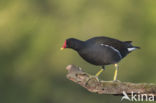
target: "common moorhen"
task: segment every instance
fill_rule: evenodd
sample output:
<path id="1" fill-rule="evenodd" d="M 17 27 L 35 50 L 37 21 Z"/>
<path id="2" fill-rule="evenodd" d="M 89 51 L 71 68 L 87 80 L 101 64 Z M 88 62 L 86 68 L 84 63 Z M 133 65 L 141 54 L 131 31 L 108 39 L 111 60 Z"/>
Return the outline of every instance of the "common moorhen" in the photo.
<path id="1" fill-rule="evenodd" d="M 102 69 L 96 74 L 97 78 L 105 68 L 105 64 L 106 65 L 114 64 L 116 69 L 115 70 L 114 77 L 114 81 L 116 81 L 117 80 L 118 64 L 116 64 L 128 54 L 133 51 L 140 48 L 141 47 L 134 46 L 130 43 L 132 43 L 132 41 L 122 41 L 115 39 L 107 37 L 102 36 L 100 37 L 96 37 L 89 39 L 85 41 L 82 41 L 74 38 L 70 38 L 66 40 L 65 40 L 64 44 L 61 49 L 62 51 L 65 48 L 69 48 L 73 49 L 78 52 L 81 57 L 88 62 L 94 65 L 101 66 L 102 66 Z"/>

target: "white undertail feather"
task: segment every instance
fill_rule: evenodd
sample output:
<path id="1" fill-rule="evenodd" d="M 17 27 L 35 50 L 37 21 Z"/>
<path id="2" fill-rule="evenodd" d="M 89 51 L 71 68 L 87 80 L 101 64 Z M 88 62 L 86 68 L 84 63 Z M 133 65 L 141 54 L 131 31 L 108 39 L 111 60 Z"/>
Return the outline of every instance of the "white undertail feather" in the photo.
<path id="1" fill-rule="evenodd" d="M 138 48 L 134 47 L 131 47 L 133 48 L 127 48 L 129 52 L 133 51 Z"/>

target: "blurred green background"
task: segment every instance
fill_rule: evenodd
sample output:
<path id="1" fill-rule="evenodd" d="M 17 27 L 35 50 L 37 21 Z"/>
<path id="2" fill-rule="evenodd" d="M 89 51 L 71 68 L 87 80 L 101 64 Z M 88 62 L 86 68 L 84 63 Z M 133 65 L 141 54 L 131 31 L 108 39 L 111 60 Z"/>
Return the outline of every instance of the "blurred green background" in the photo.
<path id="1" fill-rule="evenodd" d="M 120 67 L 118 79 L 121 81 L 156 83 L 156 62 L 156 21 L 156 0 L 88 0 L 0 0 L 0 103 L 109 103 L 120 102 L 121 97 L 118 97 L 110 95 L 100 95 L 88 92 L 87 90 L 72 82 L 66 79 L 66 72 L 65 67 L 69 64 L 74 64 L 79 66 L 89 73 L 94 74 L 101 68 L 89 64 L 82 59 L 77 53 L 69 49 L 60 52 L 60 48 L 66 39 L 72 37 L 85 40 L 95 36 L 107 36 L 126 41 L 128 40 L 132 40 L 134 45 L 140 46 L 142 49 L 133 52 L 120 62 Z M 99 78 L 106 80 L 113 80 L 114 66 L 107 66 L 106 70 Z"/>

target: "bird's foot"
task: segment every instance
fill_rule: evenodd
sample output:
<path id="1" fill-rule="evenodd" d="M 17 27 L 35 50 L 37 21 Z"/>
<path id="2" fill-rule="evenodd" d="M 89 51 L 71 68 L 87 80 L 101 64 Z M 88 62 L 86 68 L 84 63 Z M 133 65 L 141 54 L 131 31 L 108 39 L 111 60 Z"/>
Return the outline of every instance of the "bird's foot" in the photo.
<path id="1" fill-rule="evenodd" d="M 91 89 L 98 87 L 96 86 L 100 84 L 99 80 L 97 76 L 89 76 L 88 80 L 85 82 L 85 86 L 89 88 L 93 88 Z"/>
<path id="2" fill-rule="evenodd" d="M 86 82 L 87 84 L 90 80 L 99 82 L 98 76 L 92 76 L 94 75 L 90 76 L 89 76 L 88 80 Z"/>
<path id="3" fill-rule="evenodd" d="M 119 80 L 113 80 L 113 82 L 122 82 Z"/>

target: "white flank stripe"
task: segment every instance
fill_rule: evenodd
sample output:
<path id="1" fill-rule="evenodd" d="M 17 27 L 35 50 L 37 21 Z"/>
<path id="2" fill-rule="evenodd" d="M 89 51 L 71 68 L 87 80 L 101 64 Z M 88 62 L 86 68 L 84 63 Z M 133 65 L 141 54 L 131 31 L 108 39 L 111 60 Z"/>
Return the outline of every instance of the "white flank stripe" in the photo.
<path id="1" fill-rule="evenodd" d="M 117 52 L 120 57 L 121 59 L 122 57 L 120 51 L 113 47 L 108 45 L 102 44 L 100 45 L 108 47 L 110 48 Z"/>
<path id="2" fill-rule="evenodd" d="M 127 48 L 129 52 L 130 52 L 136 49 L 137 48 L 132 47 L 134 48 Z"/>

